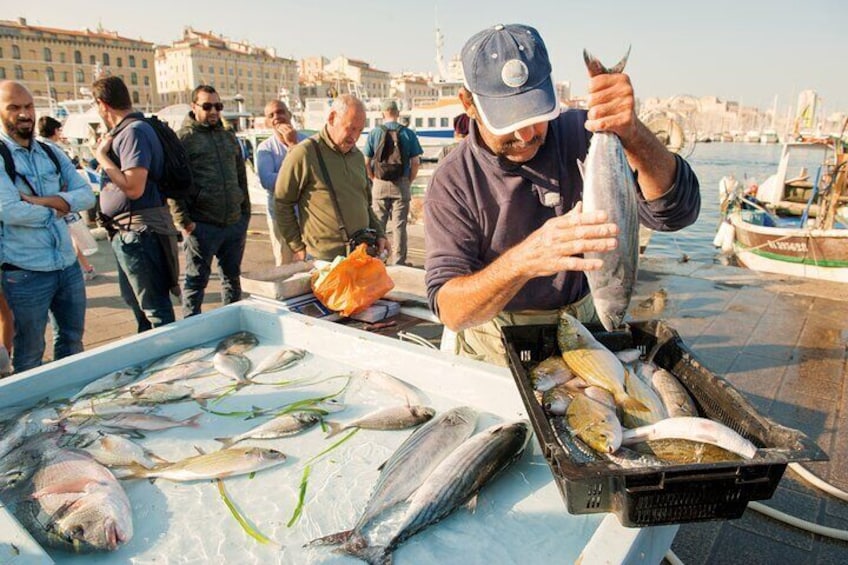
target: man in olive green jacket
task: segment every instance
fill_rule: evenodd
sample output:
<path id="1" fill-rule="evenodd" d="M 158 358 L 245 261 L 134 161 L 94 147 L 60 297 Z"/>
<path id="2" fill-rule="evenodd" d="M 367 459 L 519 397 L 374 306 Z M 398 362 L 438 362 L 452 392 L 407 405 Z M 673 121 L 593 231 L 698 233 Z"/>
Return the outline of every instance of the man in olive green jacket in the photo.
<path id="1" fill-rule="evenodd" d="M 192 110 L 189 114 L 191 121 L 177 133 L 186 150 L 191 164 L 196 196 L 189 200 L 171 201 L 173 219 L 183 233 L 186 262 L 185 280 L 182 295 L 183 317 L 199 314 L 211 271 L 212 258 L 216 257 L 222 284 L 222 300 L 225 305 L 241 299 L 240 266 L 244 252 L 250 211 L 246 171 L 241 149 L 233 132 L 224 128 L 221 118 L 223 105 L 213 86 L 201 85 L 194 89 L 192 96 Z"/>
<path id="2" fill-rule="evenodd" d="M 333 204 L 328 186 L 318 160 L 319 149 L 328 170 L 342 216 L 342 222 L 349 237 L 361 229 L 370 228 L 377 233 L 377 251 L 381 256 L 390 250 L 383 227 L 371 208 L 369 186 L 363 156 L 355 145 L 364 127 L 366 116 L 362 102 L 352 95 L 341 95 L 334 101 L 326 125 L 316 138 L 302 142 L 290 149 L 278 175 L 275 187 L 276 222 L 281 235 L 292 251 L 294 260 L 302 260 L 308 257 L 331 261 L 338 255 L 344 255 L 346 242 L 339 228 L 340 223 Z"/>

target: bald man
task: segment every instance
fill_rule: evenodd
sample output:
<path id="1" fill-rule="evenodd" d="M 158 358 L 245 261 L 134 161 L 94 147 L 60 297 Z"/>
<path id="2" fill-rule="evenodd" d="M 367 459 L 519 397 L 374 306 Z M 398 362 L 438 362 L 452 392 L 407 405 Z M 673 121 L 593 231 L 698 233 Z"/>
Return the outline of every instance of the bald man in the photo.
<path id="1" fill-rule="evenodd" d="M 0 135 L 0 150 L 13 166 L 14 174 L 9 177 L 8 166 L 0 168 L 0 219 L 4 227 L 0 250 L 3 261 L 2 286 L 14 319 L 13 364 L 17 373 L 41 365 L 45 347 L 44 334 L 49 314 L 53 328 L 55 360 L 81 351 L 86 305 L 85 285 L 82 271 L 77 261 L 65 216 L 72 212 L 79 212 L 95 206 L 95 197 L 90 185 L 76 171 L 69 158 L 62 152 L 34 140 L 35 112 L 32 95 L 23 85 L 14 81 L 1 81 L 0 86 L 0 120 L 2 124 Z"/>
<path id="2" fill-rule="evenodd" d="M 290 148 L 307 138 L 292 126 L 292 115 L 285 103 L 279 100 L 272 100 L 267 103 L 264 110 L 265 126 L 273 130 L 273 135 L 258 146 L 256 153 L 256 169 L 262 186 L 267 192 L 267 219 L 272 247 L 277 267 L 292 262 L 292 252 L 283 240 L 275 221 L 274 189 L 278 174 L 284 160 Z"/>

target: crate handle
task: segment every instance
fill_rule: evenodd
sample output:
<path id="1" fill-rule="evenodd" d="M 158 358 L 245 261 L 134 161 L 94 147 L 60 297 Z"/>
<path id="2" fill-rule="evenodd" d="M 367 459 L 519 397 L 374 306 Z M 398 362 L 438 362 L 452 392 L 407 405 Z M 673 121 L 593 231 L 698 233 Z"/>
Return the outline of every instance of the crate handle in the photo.
<path id="1" fill-rule="evenodd" d="M 706 473 L 697 472 L 693 474 L 689 474 L 685 473 L 681 474 L 667 475 L 663 473 L 658 476 L 658 481 L 652 484 L 628 485 L 627 492 L 647 492 L 656 491 L 664 489 L 666 483 L 670 484 L 683 482 L 702 481 L 704 482 L 722 480 L 733 479 L 736 485 L 752 485 L 766 483 L 770 483 L 771 479 L 767 474 L 765 475 L 748 478 L 744 478 L 739 471 L 739 467 L 725 471 L 720 471 L 716 470 L 712 472 Z"/>

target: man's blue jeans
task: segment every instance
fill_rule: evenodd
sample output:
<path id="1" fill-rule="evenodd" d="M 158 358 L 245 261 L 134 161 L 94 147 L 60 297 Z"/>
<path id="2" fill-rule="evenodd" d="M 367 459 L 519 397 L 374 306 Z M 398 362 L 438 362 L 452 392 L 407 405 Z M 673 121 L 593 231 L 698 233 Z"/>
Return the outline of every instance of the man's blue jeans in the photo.
<path id="1" fill-rule="evenodd" d="M 182 295 L 183 317 L 189 317 L 200 313 L 206 289 L 211 272 L 212 257 L 216 257 L 222 286 L 222 301 L 224 305 L 241 300 L 240 267 L 245 248 L 247 227 L 250 216 L 244 215 L 240 221 L 229 226 L 221 227 L 209 223 L 195 222 L 195 230 L 186 237 L 183 243 L 186 258 L 185 279 Z"/>
<path id="2" fill-rule="evenodd" d="M 170 282 L 170 275 L 164 252 L 158 236 L 150 230 L 141 232 L 125 231 L 118 232 L 112 239 L 112 246 L 117 261 L 119 286 L 122 297 L 132 310 L 137 321 L 137 332 L 141 332 L 173 322 L 175 315 L 169 292 Z"/>
<path id="3" fill-rule="evenodd" d="M 18 373 L 41 365 L 45 349 L 45 330 L 49 316 L 53 331 L 54 359 L 59 359 L 82 351 L 86 304 L 85 285 L 80 265 L 76 262 L 63 270 L 44 272 L 24 270 L 4 271 L 2 279 L 4 293 L 14 316 L 14 330 L 13 366 Z"/>

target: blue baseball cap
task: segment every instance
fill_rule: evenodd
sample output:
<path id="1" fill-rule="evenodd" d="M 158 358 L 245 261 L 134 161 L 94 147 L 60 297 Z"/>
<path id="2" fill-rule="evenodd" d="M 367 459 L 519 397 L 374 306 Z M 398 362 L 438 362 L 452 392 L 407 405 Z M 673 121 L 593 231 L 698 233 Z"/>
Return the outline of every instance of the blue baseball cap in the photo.
<path id="1" fill-rule="evenodd" d="M 559 115 L 560 110 L 551 78 L 551 66 L 546 47 L 537 30 L 529 26 L 518 24 L 500 24 L 477 33 L 468 40 L 462 50 L 461 55 L 465 87 L 472 93 L 475 105 L 487 129 L 497 135 L 504 135 L 524 127 L 553 119 Z"/>

